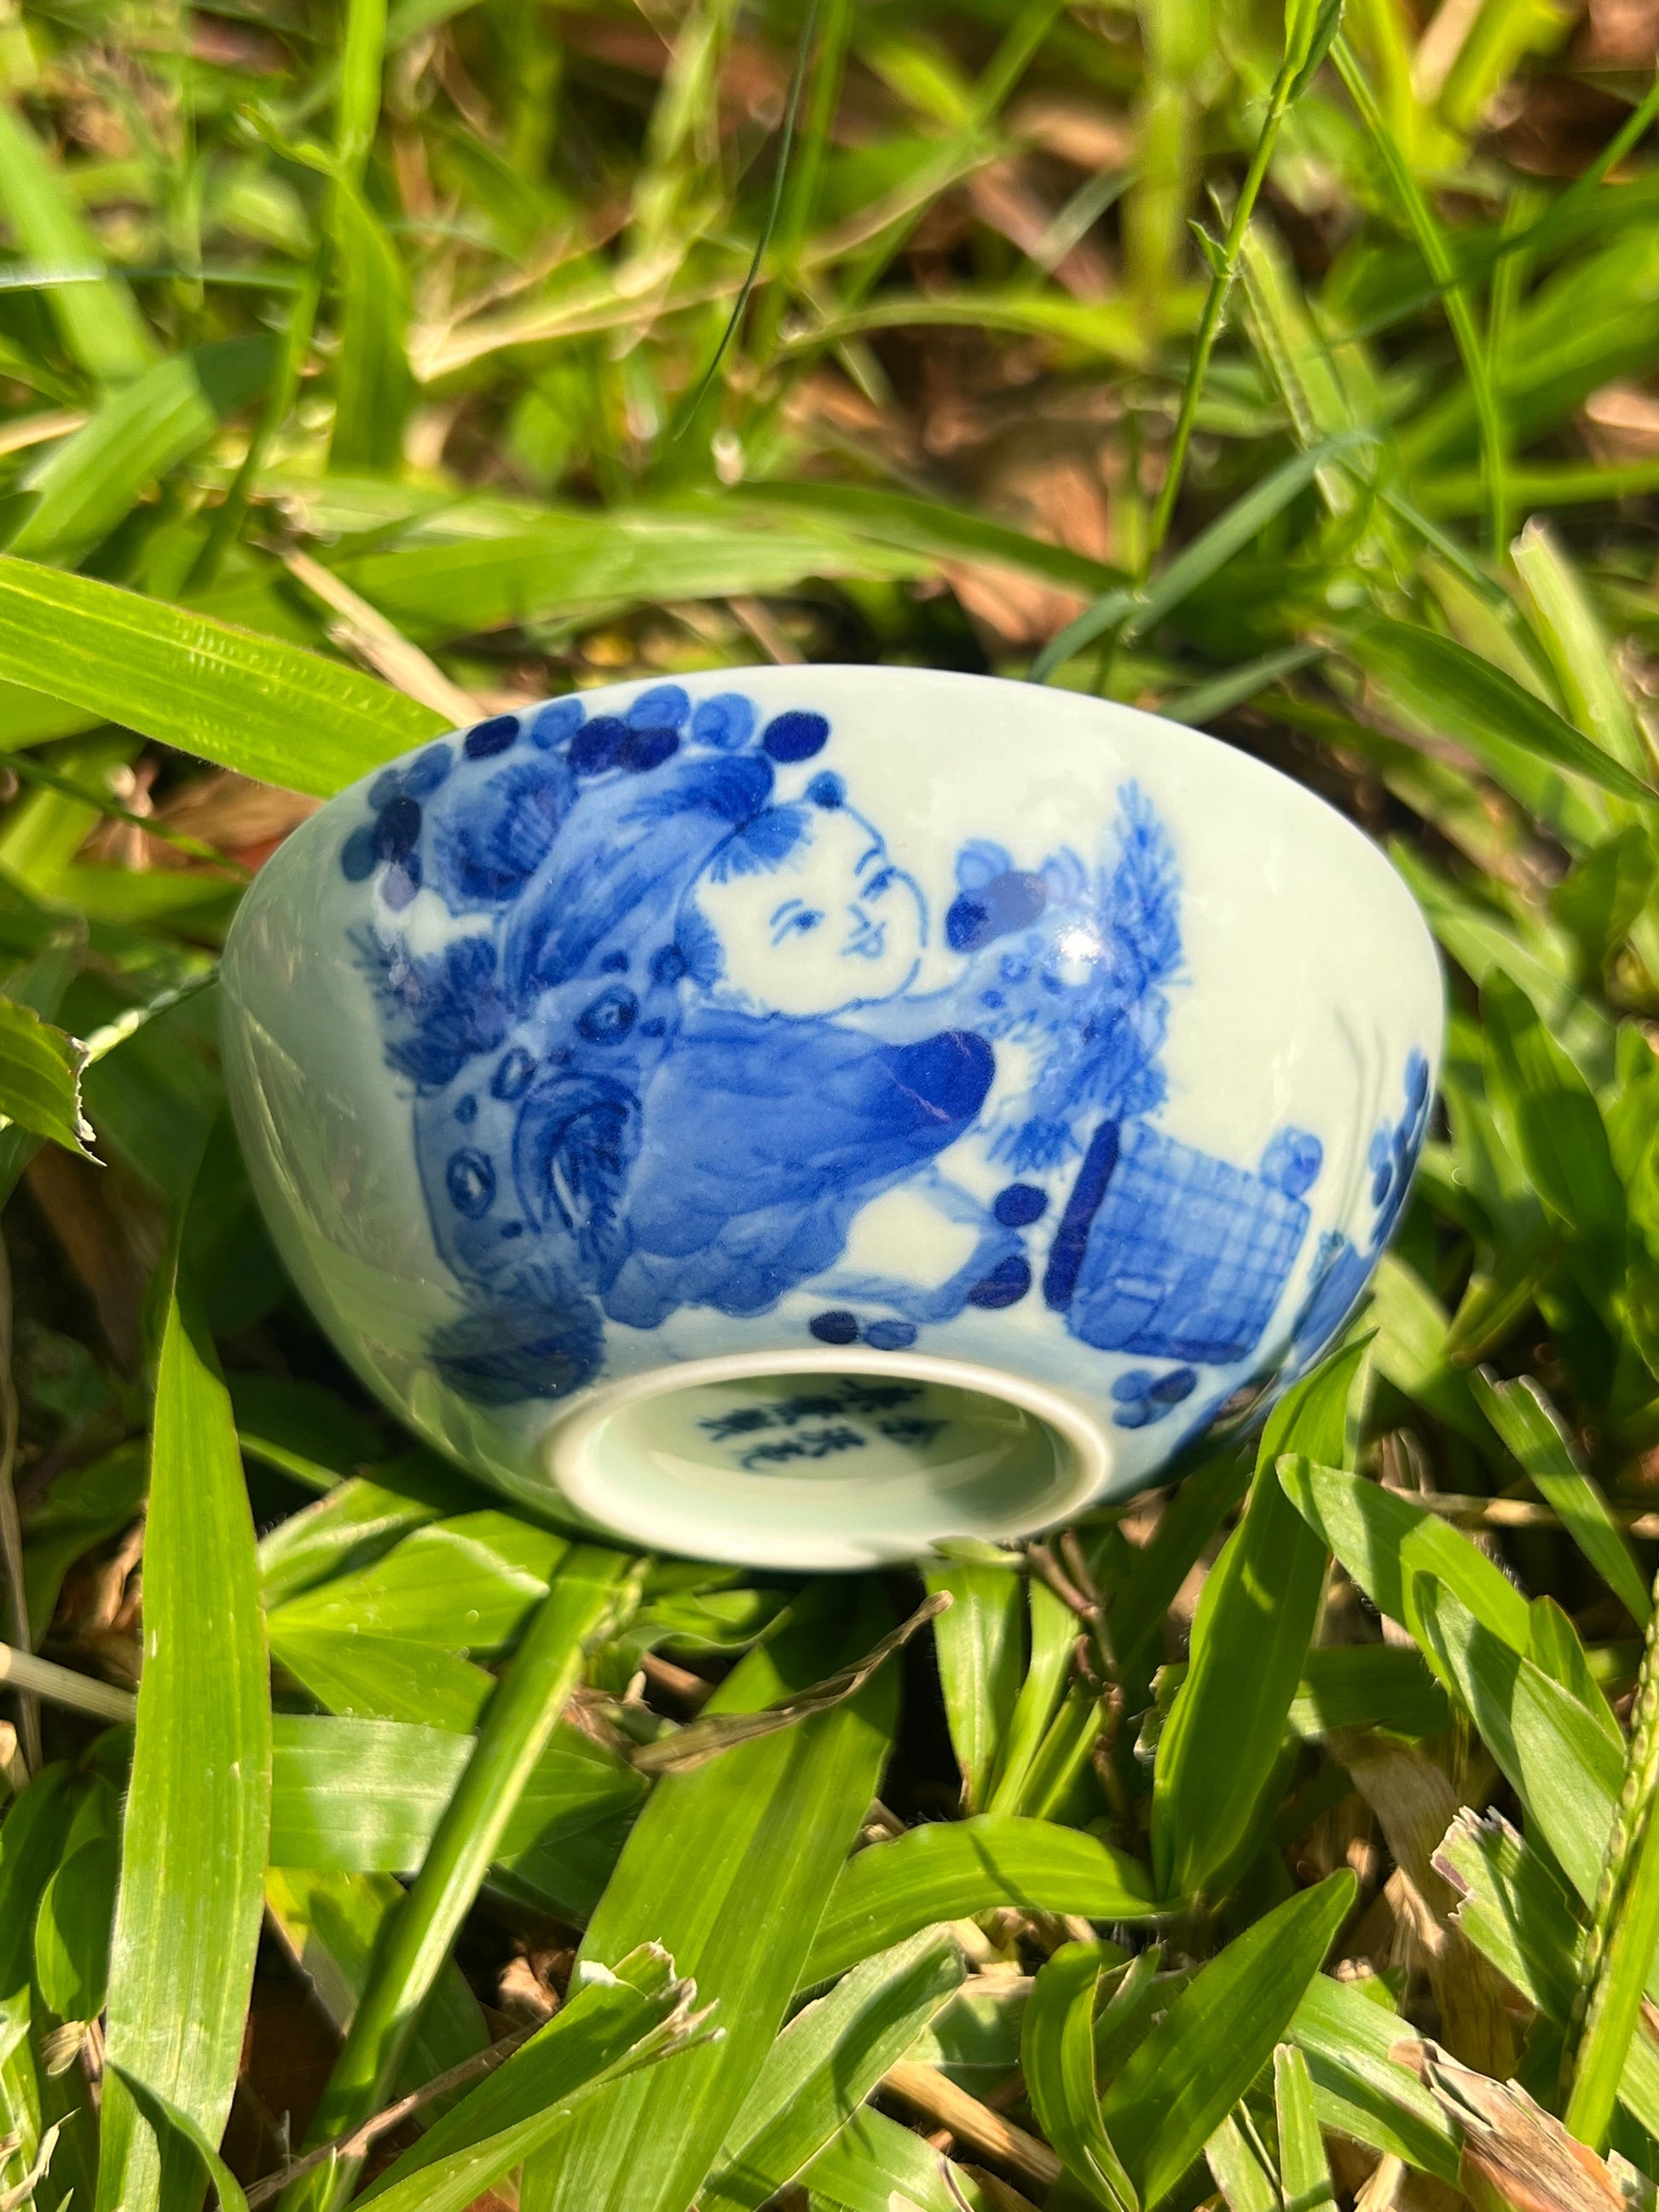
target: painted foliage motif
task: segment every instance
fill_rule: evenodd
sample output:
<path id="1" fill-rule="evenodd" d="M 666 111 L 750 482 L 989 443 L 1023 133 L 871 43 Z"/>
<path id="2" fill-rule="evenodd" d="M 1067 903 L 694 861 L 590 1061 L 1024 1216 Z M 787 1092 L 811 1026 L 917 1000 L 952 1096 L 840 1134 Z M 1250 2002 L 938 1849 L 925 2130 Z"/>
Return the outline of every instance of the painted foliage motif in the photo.
<path id="1" fill-rule="evenodd" d="M 418 1165 L 438 1248 L 466 1296 L 431 1352 L 456 1389 L 486 1403 L 560 1395 L 599 1371 L 606 1322 L 649 1331 L 684 1306 L 755 1316 L 799 1291 L 803 1340 L 901 1351 L 970 1307 L 991 1313 L 1040 1297 L 1081 1344 L 1158 1363 L 1118 1377 L 1115 1418 L 1129 1428 L 1159 1420 L 1194 1392 L 1200 1367 L 1231 1367 L 1255 1353 L 1304 1247 L 1322 1148 L 1308 1132 L 1283 1128 L 1253 1167 L 1209 1158 L 1157 1127 L 1170 987 L 1182 966 L 1179 867 L 1170 836 L 1144 793 L 1126 784 L 1103 851 L 1056 850 L 1030 868 L 989 839 L 963 845 L 942 914 L 889 849 L 878 792 L 852 788 L 834 766 L 830 722 L 808 710 L 761 718 L 737 692 L 698 701 L 671 684 L 644 691 L 623 714 L 590 714 L 576 698 L 490 720 L 383 773 L 339 857 L 349 881 L 374 884 L 374 915 L 355 947 L 375 987 L 390 1066 L 410 1086 Z M 1347 1243 L 1320 1254 L 1297 1347 L 1334 1328 L 1371 1263 Z M 1401 1194 L 1420 1121 L 1381 1137 Z"/>

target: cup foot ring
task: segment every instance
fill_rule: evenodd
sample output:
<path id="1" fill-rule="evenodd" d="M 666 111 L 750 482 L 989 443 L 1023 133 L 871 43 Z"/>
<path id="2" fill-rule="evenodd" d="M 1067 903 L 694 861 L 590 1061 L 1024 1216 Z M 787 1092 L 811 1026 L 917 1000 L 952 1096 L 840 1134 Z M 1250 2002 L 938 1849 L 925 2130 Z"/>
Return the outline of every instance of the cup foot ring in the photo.
<path id="1" fill-rule="evenodd" d="M 1073 1401 L 1043 1386 L 963 1362 L 915 1356 L 908 1360 L 842 1347 L 695 1361 L 600 1388 L 549 1429 L 543 1445 L 548 1470 L 567 1504 L 590 1523 L 649 1548 L 796 1571 L 855 1570 L 922 1556 L 950 1537 L 1003 1540 L 1035 1533 L 1073 1515 L 1109 1485 L 1109 1443 Z"/>

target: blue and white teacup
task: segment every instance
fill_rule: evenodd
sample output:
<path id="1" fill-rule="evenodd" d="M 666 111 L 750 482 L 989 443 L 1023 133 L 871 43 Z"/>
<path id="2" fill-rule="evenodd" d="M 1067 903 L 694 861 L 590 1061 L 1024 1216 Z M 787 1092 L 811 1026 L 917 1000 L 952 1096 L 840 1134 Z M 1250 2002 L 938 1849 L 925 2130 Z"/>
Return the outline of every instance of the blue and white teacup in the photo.
<path id="1" fill-rule="evenodd" d="M 1350 1314 L 1398 1217 L 1428 1115 L 1442 1030 L 1442 983 L 1429 933 L 1399 877 L 1356 828 L 1298 785 L 1203 735 L 1121 706 L 1022 684 L 898 668 L 772 668 L 608 688 L 493 718 L 410 754 L 339 796 L 288 840 L 249 890 L 225 952 L 226 1048 L 233 1102 L 258 1192 L 294 1279 L 366 1383 L 434 1446 L 535 1510 L 653 1548 L 788 1568 L 852 1567 L 921 1554 L 945 1538 L 1020 1536 L 1149 1483 L 1205 1429 L 1255 1409 L 1314 1359 Z"/>

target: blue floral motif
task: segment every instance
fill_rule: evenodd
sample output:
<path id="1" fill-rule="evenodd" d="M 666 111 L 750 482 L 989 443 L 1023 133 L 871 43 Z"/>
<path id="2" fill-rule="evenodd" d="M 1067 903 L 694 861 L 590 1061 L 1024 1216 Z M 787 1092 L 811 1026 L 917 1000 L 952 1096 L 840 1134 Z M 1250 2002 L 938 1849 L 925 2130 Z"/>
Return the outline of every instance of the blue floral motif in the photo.
<path id="1" fill-rule="evenodd" d="M 376 990 L 389 1066 L 410 1085 L 416 1158 L 438 1249 L 465 1295 L 463 1313 L 433 1340 L 434 1362 L 458 1392 L 486 1404 L 561 1395 L 599 1371 L 607 1322 L 649 1331 L 686 1306 L 753 1316 L 805 1291 L 804 1340 L 900 1353 L 955 1316 L 1044 1304 L 1082 1347 L 1146 1359 L 1113 1384 L 1114 1418 L 1127 1429 L 1161 1421 L 1195 1390 L 1199 1370 L 1249 1360 L 1276 1314 L 1305 1241 L 1322 1149 L 1309 1132 L 1281 1128 L 1255 1169 L 1211 1158 L 1158 1128 L 1170 988 L 1181 973 L 1180 873 L 1171 838 L 1144 792 L 1127 784 L 1102 851 L 1020 857 L 990 838 L 963 846 L 942 913 L 894 858 L 867 793 L 836 765 L 830 719 L 804 708 L 763 717 L 740 692 L 693 700 L 671 682 L 641 690 L 622 711 L 590 714 L 578 697 L 490 719 L 378 776 L 338 857 L 346 879 L 372 887 L 374 915 L 356 942 Z M 897 1191 L 938 1214 L 950 1272 L 924 1281 L 868 1228 Z M 1379 1223 L 1391 1221 L 1420 1134 L 1383 1131 L 1373 1159 Z"/>
<path id="2" fill-rule="evenodd" d="M 1158 1423 L 1190 1396 L 1197 1383 L 1196 1370 L 1188 1364 L 1156 1375 L 1145 1369 L 1133 1369 L 1118 1377 L 1111 1387 L 1115 1425 L 1134 1430 Z"/>

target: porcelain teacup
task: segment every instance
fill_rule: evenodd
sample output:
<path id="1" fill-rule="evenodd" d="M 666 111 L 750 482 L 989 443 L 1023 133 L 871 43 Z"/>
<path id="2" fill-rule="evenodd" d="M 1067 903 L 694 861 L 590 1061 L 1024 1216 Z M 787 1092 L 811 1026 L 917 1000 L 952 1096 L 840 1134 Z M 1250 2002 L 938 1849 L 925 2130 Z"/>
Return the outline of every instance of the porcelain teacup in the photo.
<path id="1" fill-rule="evenodd" d="M 233 1103 L 257 1192 L 295 1281 L 362 1379 L 433 1445 L 534 1510 L 650 1547 L 787 1568 L 849 1567 L 919 1555 L 948 1537 L 1015 1538 L 1148 1484 L 1217 1422 L 1242 1419 L 1314 1361 L 1352 1310 L 1398 1217 L 1428 1116 L 1442 1030 L 1442 981 L 1428 929 L 1392 866 L 1351 823 L 1298 785 L 1224 744 L 1127 707 L 1033 686 L 914 669 L 778 666 L 608 687 L 489 718 L 396 760 L 325 806 L 283 845 L 249 890 L 225 951 L 225 1045 Z"/>

